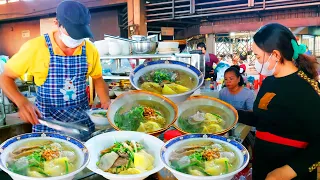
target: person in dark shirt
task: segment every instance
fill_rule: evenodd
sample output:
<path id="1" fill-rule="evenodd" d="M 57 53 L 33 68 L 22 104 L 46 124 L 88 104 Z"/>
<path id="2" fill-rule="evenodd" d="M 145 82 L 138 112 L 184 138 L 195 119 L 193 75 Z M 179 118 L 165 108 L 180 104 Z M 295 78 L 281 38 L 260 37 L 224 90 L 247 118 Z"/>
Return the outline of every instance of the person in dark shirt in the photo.
<path id="1" fill-rule="evenodd" d="M 206 51 L 206 47 L 205 43 L 201 42 L 197 44 L 197 49 L 202 51 L 202 52 L 205 56 L 205 65 L 206 63 L 205 72 L 206 70 L 205 74 L 205 78 L 209 78 L 209 77 L 214 75 L 213 70 L 213 63 L 218 64 L 219 60 L 214 54 L 210 54 Z"/>
<path id="2" fill-rule="evenodd" d="M 278 24 L 269 24 L 262 27 L 254 36 L 253 51 L 257 59 L 255 65 L 258 72 L 268 77 L 264 80 L 254 103 L 253 112 L 238 110 L 240 122 L 257 128 L 255 144 L 253 150 L 253 180 L 287 180 L 291 179 L 308 180 L 316 180 L 317 168 L 320 164 L 320 120 L 319 116 L 320 98 L 320 88 L 317 81 L 316 60 L 309 56 L 304 54 L 306 48 L 305 45 L 298 45 L 295 37 L 289 29 L 282 25 Z"/>

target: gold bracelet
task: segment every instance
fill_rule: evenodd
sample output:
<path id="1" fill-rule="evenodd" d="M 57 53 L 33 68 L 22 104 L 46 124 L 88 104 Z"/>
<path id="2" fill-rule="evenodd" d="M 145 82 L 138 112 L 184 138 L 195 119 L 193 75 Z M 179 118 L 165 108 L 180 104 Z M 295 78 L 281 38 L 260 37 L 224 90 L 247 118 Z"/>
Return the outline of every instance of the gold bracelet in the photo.
<path id="1" fill-rule="evenodd" d="M 311 172 L 316 169 L 318 168 L 316 167 L 320 167 L 320 161 L 314 164 L 310 167 L 309 168 L 309 172 Z"/>

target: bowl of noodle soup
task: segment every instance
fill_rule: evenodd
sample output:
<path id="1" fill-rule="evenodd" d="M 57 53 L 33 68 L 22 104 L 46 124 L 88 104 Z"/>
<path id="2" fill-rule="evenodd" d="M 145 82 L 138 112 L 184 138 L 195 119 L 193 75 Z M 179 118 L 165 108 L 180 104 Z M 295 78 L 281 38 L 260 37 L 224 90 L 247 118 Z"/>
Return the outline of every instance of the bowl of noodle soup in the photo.
<path id="1" fill-rule="evenodd" d="M 109 122 L 112 127 L 119 131 L 135 131 L 142 132 L 154 135 L 158 135 L 167 129 L 176 121 L 178 112 L 177 106 L 169 99 L 161 95 L 147 91 L 137 90 L 135 91 L 131 91 L 122 94 L 115 99 L 113 103 L 109 106 L 108 113 L 107 112 Z"/>
<path id="2" fill-rule="evenodd" d="M 88 151 L 84 144 L 75 138 L 55 133 L 29 133 L 13 137 L 4 142 L 0 146 L 0 168 L 8 174 L 15 180 L 58 180 L 71 180 L 80 172 L 86 167 L 89 162 L 89 156 Z"/>
<path id="3" fill-rule="evenodd" d="M 163 95 L 164 96 L 176 103 L 182 102 L 192 95 L 196 90 L 200 88 L 204 81 L 204 77 L 201 71 L 195 67 L 186 63 L 180 61 L 168 60 L 160 60 L 147 62 L 136 67 L 130 74 L 130 81 L 133 87 L 139 90 L 144 90 Z"/>
<path id="4" fill-rule="evenodd" d="M 162 162 L 164 163 L 165 168 L 169 170 L 178 180 L 196 180 L 200 179 L 205 180 L 230 180 L 237 174 L 245 168 L 249 162 L 249 154 L 246 148 L 241 143 L 224 137 L 211 134 L 189 134 L 177 137 L 167 142 L 162 146 L 160 154 Z"/>
<path id="5" fill-rule="evenodd" d="M 213 134 L 220 135 L 224 134 L 230 130 L 235 126 L 238 121 L 238 114 L 235 108 L 229 104 L 221 100 L 212 97 L 199 95 L 200 96 L 192 96 L 183 102 L 178 105 L 178 120 L 174 123 L 174 127 L 180 131 L 185 134 L 194 133 Z"/>

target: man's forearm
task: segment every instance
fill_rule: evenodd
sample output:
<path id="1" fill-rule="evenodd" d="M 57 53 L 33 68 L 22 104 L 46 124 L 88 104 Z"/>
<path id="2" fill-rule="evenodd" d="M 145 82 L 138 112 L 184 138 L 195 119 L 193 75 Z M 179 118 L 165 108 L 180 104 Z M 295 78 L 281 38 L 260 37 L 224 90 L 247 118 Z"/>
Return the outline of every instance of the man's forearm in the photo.
<path id="1" fill-rule="evenodd" d="M 105 103 L 109 101 L 110 101 L 109 94 L 109 88 L 108 86 L 104 81 L 102 77 L 101 78 L 93 79 L 93 82 L 95 90 L 98 95 L 101 102 L 101 103 Z"/>
<path id="2" fill-rule="evenodd" d="M 26 99 L 25 98 L 19 91 L 17 85 L 15 83 L 14 79 L 3 74 L 1 74 L 0 77 L 0 87 L 9 99 L 14 102 L 18 107 L 20 103 L 18 102 L 21 102 Z"/>

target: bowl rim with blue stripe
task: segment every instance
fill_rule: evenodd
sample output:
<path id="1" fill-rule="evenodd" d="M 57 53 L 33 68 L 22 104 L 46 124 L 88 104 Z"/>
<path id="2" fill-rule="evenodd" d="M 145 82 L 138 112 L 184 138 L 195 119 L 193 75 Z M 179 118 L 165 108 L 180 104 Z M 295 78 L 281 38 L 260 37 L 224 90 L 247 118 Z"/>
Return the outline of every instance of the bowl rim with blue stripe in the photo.
<path id="1" fill-rule="evenodd" d="M 132 85 L 135 88 L 139 90 L 142 89 L 138 87 L 138 86 L 134 81 L 136 73 L 140 71 L 142 69 L 149 66 L 156 66 L 162 64 L 168 64 L 177 65 L 182 67 L 186 69 L 186 68 L 190 70 L 197 76 L 194 77 L 198 78 L 198 84 L 191 90 L 183 93 L 171 95 L 162 95 L 170 98 L 171 97 L 181 96 L 186 95 L 191 93 L 189 92 L 193 92 L 195 91 L 201 87 L 204 81 L 204 76 L 202 72 L 194 66 L 191 65 L 180 61 L 172 60 L 156 60 L 158 61 L 153 61 L 145 62 L 136 67 L 130 74 L 129 79 Z M 159 66 L 154 69 L 160 69 L 163 67 L 159 67 Z"/>
<path id="2" fill-rule="evenodd" d="M 162 146 L 161 150 L 160 155 L 162 162 L 166 168 L 174 174 L 178 174 L 187 178 L 193 178 L 198 177 L 200 176 L 195 176 L 180 172 L 174 169 L 170 166 L 169 161 L 166 157 L 170 157 L 170 154 L 166 156 L 166 154 L 169 148 L 175 144 L 186 140 L 194 139 L 199 140 L 197 139 L 209 140 L 213 142 L 223 143 L 227 145 L 228 146 L 233 146 L 236 147 L 232 149 L 237 149 L 238 152 L 235 154 L 241 154 L 243 155 L 243 159 L 242 164 L 239 164 L 239 168 L 236 170 L 232 172 L 223 175 L 215 176 L 201 176 L 201 179 L 207 180 L 211 179 L 226 178 L 230 176 L 230 174 L 234 174 L 233 176 L 240 172 L 241 171 L 248 165 L 249 161 L 249 153 L 247 149 L 240 143 L 237 141 L 229 139 L 225 137 L 212 134 L 187 134 L 185 135 L 179 136 L 168 141 Z"/>
<path id="3" fill-rule="evenodd" d="M 29 133 L 18 135 L 8 139 L 1 144 L 0 147 L 0 168 L 11 176 L 12 175 L 16 176 L 17 178 L 26 179 L 40 179 L 38 178 L 37 178 L 26 176 L 21 175 L 13 172 L 8 169 L 6 164 L 3 164 L 4 159 L 3 161 L 1 158 L 2 155 L 5 154 L 8 149 L 16 143 L 21 142 L 27 142 L 28 138 L 31 141 L 38 140 L 42 138 L 45 139 L 50 139 L 54 140 L 55 139 L 62 142 L 65 142 L 73 144 L 74 146 L 78 148 L 78 152 L 82 151 L 83 155 L 83 161 L 82 163 L 77 170 L 74 171 L 65 175 L 45 178 L 49 180 L 52 179 L 58 179 L 56 178 L 62 179 L 69 178 L 67 177 L 73 176 L 82 171 L 88 164 L 90 159 L 89 158 L 89 153 L 87 148 L 81 141 L 69 136 L 61 134 L 56 133 L 44 132 L 36 132 L 34 133 Z"/>

